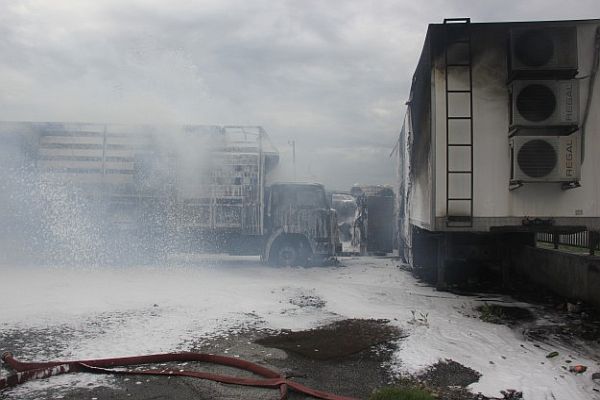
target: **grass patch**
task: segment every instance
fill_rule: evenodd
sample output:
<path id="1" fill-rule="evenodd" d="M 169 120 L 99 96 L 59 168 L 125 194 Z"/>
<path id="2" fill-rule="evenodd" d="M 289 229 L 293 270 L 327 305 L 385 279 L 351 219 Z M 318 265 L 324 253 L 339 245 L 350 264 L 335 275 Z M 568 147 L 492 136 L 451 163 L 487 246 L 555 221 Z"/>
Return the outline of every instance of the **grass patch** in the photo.
<path id="1" fill-rule="evenodd" d="M 480 319 L 486 322 L 500 324 L 507 318 L 502 308 L 495 305 L 490 305 L 486 303 L 477 309 L 480 311 Z"/>
<path id="2" fill-rule="evenodd" d="M 538 247 L 552 250 L 559 251 L 576 254 L 585 255 L 589 255 L 589 249 L 585 247 L 581 247 L 568 245 L 564 244 L 559 244 L 559 249 L 554 249 L 553 243 L 542 242 L 538 241 L 536 245 Z"/>
<path id="3" fill-rule="evenodd" d="M 415 387 L 405 388 L 388 387 L 386 388 L 380 389 L 373 393 L 369 399 L 370 400 L 434 400 L 434 397 L 428 392 L 422 389 L 416 388 Z"/>
<path id="4" fill-rule="evenodd" d="M 480 312 L 480 319 L 486 322 L 497 324 L 515 325 L 521 322 L 526 322 L 535 320 L 535 316 L 528 309 L 519 307 L 498 305 L 499 304 L 489 304 L 485 303 L 485 304 L 476 308 L 476 310 Z"/>

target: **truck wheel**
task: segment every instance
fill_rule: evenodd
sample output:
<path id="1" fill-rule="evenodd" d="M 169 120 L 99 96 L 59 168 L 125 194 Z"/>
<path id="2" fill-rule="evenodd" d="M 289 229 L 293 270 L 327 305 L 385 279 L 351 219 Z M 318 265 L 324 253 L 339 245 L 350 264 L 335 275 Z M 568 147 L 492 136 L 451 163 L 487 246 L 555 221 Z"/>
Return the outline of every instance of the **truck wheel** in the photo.
<path id="1" fill-rule="evenodd" d="M 272 264 L 282 266 L 289 266 L 306 265 L 308 260 L 305 249 L 303 247 L 301 241 L 286 239 L 288 240 L 283 240 L 276 244 L 271 251 L 269 259 Z"/>

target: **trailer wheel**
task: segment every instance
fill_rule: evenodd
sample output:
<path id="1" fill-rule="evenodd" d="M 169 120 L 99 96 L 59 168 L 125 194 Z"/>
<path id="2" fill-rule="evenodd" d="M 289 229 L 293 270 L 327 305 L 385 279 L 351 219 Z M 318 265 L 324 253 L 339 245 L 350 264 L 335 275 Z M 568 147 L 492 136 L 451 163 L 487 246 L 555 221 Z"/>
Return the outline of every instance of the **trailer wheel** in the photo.
<path id="1" fill-rule="evenodd" d="M 285 266 L 307 265 L 308 261 L 308 252 L 305 245 L 301 240 L 294 238 L 279 238 L 270 251 L 269 261 L 272 265 Z"/>

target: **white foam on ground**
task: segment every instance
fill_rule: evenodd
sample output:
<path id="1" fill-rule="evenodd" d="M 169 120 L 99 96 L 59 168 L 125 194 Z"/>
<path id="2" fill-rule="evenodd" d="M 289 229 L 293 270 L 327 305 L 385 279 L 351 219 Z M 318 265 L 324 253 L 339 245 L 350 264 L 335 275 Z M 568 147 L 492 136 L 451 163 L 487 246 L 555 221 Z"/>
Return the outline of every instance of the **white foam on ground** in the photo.
<path id="1" fill-rule="evenodd" d="M 442 359 L 452 359 L 483 374 L 479 382 L 471 385 L 472 391 L 499 397 L 499 391 L 510 388 L 523 391 L 526 399 L 600 399 L 590 375 L 599 370 L 599 354 L 578 354 L 575 349 L 563 348 L 559 357 L 549 360 L 545 356 L 551 349 L 544 345 L 539 349 L 509 327 L 487 323 L 468 315 L 482 302 L 474 298 L 439 292 L 414 280 L 410 274 L 397 268 L 394 260 L 375 258 L 350 258 L 342 260 L 346 267 L 309 268 L 273 268 L 261 265 L 256 258 L 220 257 L 189 258 L 185 264 L 166 267 L 93 268 L 1 267 L 2 287 L 0 291 L 0 330 L 64 328 L 69 331 L 67 343 L 45 351 L 44 355 L 54 359 L 99 358 L 184 350 L 188 343 L 245 326 L 298 330 L 310 328 L 338 319 L 353 318 L 386 318 L 409 333 L 409 337 L 400 340 L 392 365 L 392 373 L 414 373 Z M 302 307 L 290 303 L 290 298 L 303 294 L 320 297 L 325 303 L 324 308 Z M 562 369 L 567 352 L 577 363 L 589 366 L 587 373 L 575 375 Z M 40 383 L 29 383 L 19 389 L 6 392 L 8 398 L 22 398 L 25 390 L 38 391 Z M 84 384 L 110 384 L 110 378 L 91 376 Z M 68 383 L 69 388 L 80 378 L 65 376 L 61 381 L 51 378 L 50 384 Z M 33 349 L 25 354 L 14 353 L 16 357 L 31 360 L 38 358 Z M 412 312 L 424 315 L 427 323 L 411 323 Z M 60 332 L 53 340 L 60 340 Z"/>

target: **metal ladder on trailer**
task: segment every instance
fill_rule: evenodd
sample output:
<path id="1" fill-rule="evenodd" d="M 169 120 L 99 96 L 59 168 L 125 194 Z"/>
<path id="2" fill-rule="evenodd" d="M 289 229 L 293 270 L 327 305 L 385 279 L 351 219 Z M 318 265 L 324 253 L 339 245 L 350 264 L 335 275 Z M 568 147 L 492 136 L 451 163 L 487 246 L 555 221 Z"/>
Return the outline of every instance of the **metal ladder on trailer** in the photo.
<path id="1" fill-rule="evenodd" d="M 470 22 L 470 18 L 451 18 L 444 20 L 444 31 L 445 41 L 444 45 L 446 124 L 446 227 L 473 227 L 473 105 L 472 60 Z"/>

